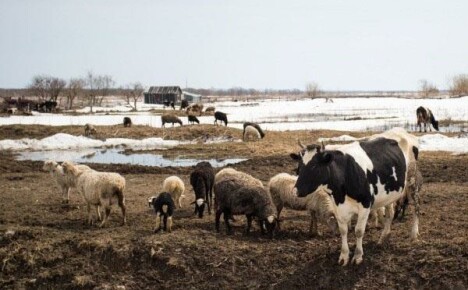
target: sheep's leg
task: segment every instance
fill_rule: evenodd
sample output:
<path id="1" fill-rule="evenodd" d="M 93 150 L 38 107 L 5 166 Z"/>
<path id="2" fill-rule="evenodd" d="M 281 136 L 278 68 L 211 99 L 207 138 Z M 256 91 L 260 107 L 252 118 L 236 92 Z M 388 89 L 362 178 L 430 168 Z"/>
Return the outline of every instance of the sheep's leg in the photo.
<path id="1" fill-rule="evenodd" d="M 245 232 L 245 233 L 247 236 L 250 232 L 251 227 L 253 218 L 252 215 L 246 215 L 247 219 L 247 226 Z"/>
<path id="2" fill-rule="evenodd" d="M 172 216 L 171 216 L 167 218 L 167 230 L 169 233 L 172 232 L 172 225 L 173 221 L 172 220 Z"/>
<path id="3" fill-rule="evenodd" d="M 68 204 L 69 203 L 69 199 L 68 192 L 69 188 L 65 186 L 63 186 L 62 189 L 62 203 Z"/>
<path id="4" fill-rule="evenodd" d="M 99 206 L 95 206 L 95 210 L 97 219 L 98 221 L 102 221 L 100 206 L 98 205 Z"/>
<path id="5" fill-rule="evenodd" d="M 181 201 L 183 198 L 182 194 L 180 197 L 179 195 L 178 204 L 179 209 L 182 208 L 182 204 Z"/>
<path id="6" fill-rule="evenodd" d="M 264 235 L 266 234 L 264 224 L 266 223 L 262 220 L 258 220 L 258 224 L 261 230 L 261 234 Z"/>
<path id="7" fill-rule="evenodd" d="M 220 223 L 220 219 L 222 212 L 223 211 L 219 209 L 216 211 L 215 222 L 215 227 L 217 232 L 219 233 L 220 231 L 219 227 Z"/>
<path id="8" fill-rule="evenodd" d="M 91 213 L 91 206 L 88 202 L 87 206 L 88 218 L 88 225 L 92 225 L 93 221 Z"/>
<path id="9" fill-rule="evenodd" d="M 385 215 L 384 228 L 382 232 L 381 236 L 378 242 L 378 244 L 382 244 L 387 238 L 390 232 L 391 228 L 391 224 L 393 220 L 394 216 L 394 213 L 393 204 L 388 204 L 390 205 L 385 206 Z"/>
<path id="10" fill-rule="evenodd" d="M 163 227 L 164 231 L 167 231 L 167 213 L 165 213 L 162 215 L 163 223 Z"/>
<path id="11" fill-rule="evenodd" d="M 310 211 L 310 220 L 309 233 L 311 237 L 314 237 L 318 235 L 317 220 L 315 213 L 315 211 Z"/>
<path id="12" fill-rule="evenodd" d="M 363 258 L 363 248 L 362 243 L 364 234 L 370 211 L 370 208 L 365 208 L 361 207 L 359 211 L 358 216 L 357 222 L 355 228 L 356 242 L 356 246 L 353 258 L 352 259 L 351 263 L 356 263 L 354 264 L 358 265 L 362 262 Z"/>
<path id="13" fill-rule="evenodd" d="M 277 227 L 278 225 L 278 230 L 281 230 L 281 224 L 280 215 L 283 208 L 283 204 L 282 203 L 277 206 L 278 220 Z"/>
<path id="14" fill-rule="evenodd" d="M 231 226 L 229 222 L 229 217 L 230 219 L 231 214 L 230 210 L 224 210 L 223 215 L 226 227 L 226 231 L 228 235 L 232 234 L 232 230 Z"/>
<path id="15" fill-rule="evenodd" d="M 101 223 L 100 226 L 100 227 L 104 227 L 104 226 L 107 221 L 111 211 L 110 205 L 109 205 L 105 207 L 105 213 L 104 218 Z"/>
<path id="16" fill-rule="evenodd" d="M 161 228 L 161 217 L 159 212 L 157 212 L 156 215 L 156 225 L 154 229 L 154 233 L 157 233 Z"/>
<path id="17" fill-rule="evenodd" d="M 123 193 L 120 193 L 118 196 L 118 205 L 121 209 L 123 218 L 122 223 L 122 225 L 125 225 L 126 223 L 126 211 L 125 200 L 123 196 Z"/>

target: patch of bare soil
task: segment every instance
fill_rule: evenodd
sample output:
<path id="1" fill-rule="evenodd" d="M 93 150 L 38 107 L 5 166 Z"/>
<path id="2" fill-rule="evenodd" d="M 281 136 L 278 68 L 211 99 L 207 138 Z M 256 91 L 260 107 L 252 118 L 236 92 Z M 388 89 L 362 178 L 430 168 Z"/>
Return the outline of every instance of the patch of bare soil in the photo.
<path id="1" fill-rule="evenodd" d="M 422 192 L 422 215 L 420 221 L 420 242 L 410 243 L 411 210 L 404 221 L 393 223 L 390 241 L 384 246 L 376 245 L 381 229 L 368 227 L 364 239 L 364 261 L 362 265 L 342 267 L 337 264 L 340 247 L 340 237 L 320 225 L 323 236 L 314 239 L 308 236 L 309 218 L 305 212 L 283 210 L 282 230 L 272 241 L 261 235 L 258 227 L 248 236 L 243 235 L 244 219 L 240 216 L 234 226 L 235 235 L 227 236 L 222 222 L 221 233 L 214 232 L 214 214 L 199 219 L 193 215 L 194 194 L 189 182 L 191 168 L 169 167 L 164 168 L 141 166 L 90 164 L 94 169 L 119 172 L 127 179 L 126 199 L 128 211 L 128 226 L 119 226 L 121 215 L 116 206 L 113 210 L 108 226 L 102 229 L 84 225 L 85 207 L 80 195 L 72 194 L 70 206 L 61 205 L 59 192 L 48 175 L 40 170 L 42 164 L 38 162 L 17 162 L 11 154 L 0 153 L 0 289 L 125 289 L 220 289 L 348 289 L 352 288 L 367 289 L 383 288 L 466 289 L 468 285 L 468 243 L 467 239 L 468 219 L 465 212 L 468 207 L 467 155 L 456 156 L 445 153 L 421 152 L 420 162 L 425 182 Z M 289 153 L 297 150 L 296 137 L 310 144 L 318 137 L 340 136 L 343 132 L 323 131 L 269 132 L 264 140 L 250 143 L 194 144 L 183 147 L 186 154 L 227 154 L 247 156 L 249 160 L 232 166 L 261 179 L 266 184 L 271 177 L 280 172 L 292 172 L 296 165 L 289 159 Z M 147 197 L 159 192 L 163 179 L 174 174 L 180 176 L 186 184 L 186 198 L 181 209 L 175 213 L 173 233 L 152 234 L 155 219 L 147 203 Z M 196 131 L 185 127 L 166 130 L 181 138 L 199 136 L 204 131 L 214 135 L 229 132 L 234 136 L 240 136 L 240 130 L 200 126 Z M 145 128 L 152 132 L 153 128 L 135 126 L 127 132 L 143 137 Z M 355 234 L 349 233 L 350 249 L 354 250 Z M 111 126 L 103 131 L 108 133 L 121 127 Z M 352 134 L 358 138 L 369 133 Z"/>

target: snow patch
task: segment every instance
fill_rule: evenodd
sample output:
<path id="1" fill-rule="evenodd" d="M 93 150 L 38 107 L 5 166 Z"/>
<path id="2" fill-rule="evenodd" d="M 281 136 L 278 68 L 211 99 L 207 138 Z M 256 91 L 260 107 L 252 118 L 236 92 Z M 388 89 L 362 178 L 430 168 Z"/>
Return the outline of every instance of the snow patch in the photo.
<path id="1" fill-rule="evenodd" d="M 460 153 L 464 153 L 468 152 L 468 136 L 464 135 L 461 135 L 457 137 L 448 137 L 444 135 L 440 134 L 427 134 L 429 135 L 424 135 L 419 138 L 420 144 L 420 150 L 427 151 L 446 151 Z"/>
<path id="2" fill-rule="evenodd" d="M 148 138 L 140 140 L 123 138 L 109 138 L 104 141 L 92 139 L 82 136 L 77 136 L 61 133 L 60 133 L 38 140 L 39 139 L 33 139 L 25 138 L 17 140 L 11 140 L 9 139 L 0 141 L 0 150 L 11 150 L 16 151 L 29 150 L 33 150 L 37 151 L 42 150 L 61 150 L 87 148 L 99 148 L 123 146 L 134 149 L 158 149 L 174 147 L 181 143 L 179 141 L 169 140 L 164 140 L 161 138 Z"/>

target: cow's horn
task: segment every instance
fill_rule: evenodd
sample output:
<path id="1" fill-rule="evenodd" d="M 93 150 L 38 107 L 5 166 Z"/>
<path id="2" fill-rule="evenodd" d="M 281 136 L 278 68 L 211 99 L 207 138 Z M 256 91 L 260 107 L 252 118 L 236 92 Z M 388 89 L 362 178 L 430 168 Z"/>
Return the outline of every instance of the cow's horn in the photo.
<path id="1" fill-rule="evenodd" d="M 306 148 L 299 139 L 297 139 L 298 145 L 303 149 L 305 149 Z"/>

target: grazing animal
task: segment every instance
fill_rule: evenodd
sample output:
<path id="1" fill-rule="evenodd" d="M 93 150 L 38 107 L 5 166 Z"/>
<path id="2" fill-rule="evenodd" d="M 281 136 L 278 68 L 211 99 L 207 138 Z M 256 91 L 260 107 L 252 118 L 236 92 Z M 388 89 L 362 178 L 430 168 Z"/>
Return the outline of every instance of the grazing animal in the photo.
<path id="1" fill-rule="evenodd" d="M 182 126 L 182 122 L 179 118 L 174 115 L 162 115 L 161 118 L 162 123 L 162 127 L 165 127 L 165 124 L 168 123 L 172 123 L 172 126 L 174 126 L 174 123 L 178 123 L 181 127 Z"/>
<path id="2" fill-rule="evenodd" d="M 183 100 L 181 101 L 180 110 L 182 110 L 188 107 L 189 105 L 188 101 L 187 100 Z"/>
<path id="3" fill-rule="evenodd" d="M 97 132 L 96 128 L 91 124 L 87 123 L 88 124 L 85 124 L 84 128 L 84 132 L 85 136 L 90 136 L 91 134 L 95 135 Z"/>
<path id="4" fill-rule="evenodd" d="M 214 123 L 217 125 L 218 125 L 217 120 L 221 121 L 225 123 L 225 126 L 227 126 L 228 122 L 227 115 L 225 113 L 218 111 L 217 110 L 214 114 L 215 119 Z"/>
<path id="5" fill-rule="evenodd" d="M 117 173 L 105 172 L 99 172 L 92 170 L 84 170 L 80 169 L 75 165 L 68 161 L 62 162 L 63 171 L 71 180 L 85 200 L 87 204 L 88 218 L 88 224 L 91 225 L 95 222 L 92 216 L 91 207 L 94 207 L 96 213 L 98 218 L 100 217 L 99 207 L 105 207 L 105 215 L 99 227 L 103 227 L 107 221 L 111 211 L 111 207 L 116 201 L 121 209 L 123 217 L 122 225 L 126 225 L 126 210 L 124 192 L 126 182 L 124 177 Z"/>
<path id="6" fill-rule="evenodd" d="M 123 122 L 124 127 L 131 127 L 132 123 L 131 118 L 129 117 L 124 117 Z"/>
<path id="7" fill-rule="evenodd" d="M 385 221 L 384 228 L 379 241 L 380 244 L 388 237 L 394 214 L 393 203 L 400 199 L 406 194 L 408 184 L 407 180 L 409 164 L 416 161 L 418 146 L 417 138 L 399 127 L 383 133 L 371 136 L 367 141 L 356 142 L 339 146 L 333 150 L 324 150 L 319 147 L 309 148 L 303 153 L 298 179 L 295 186 L 298 197 L 304 197 L 324 187 L 331 191 L 334 201 L 337 222 L 342 239 L 342 246 L 339 262 L 347 266 L 349 259 L 349 250 L 347 241 L 348 223 L 354 215 L 358 216 L 355 231 L 357 240 L 354 255 L 352 262 L 359 264 L 363 261 L 363 253 L 362 242 L 367 222 L 371 210 L 385 206 Z M 411 239 L 417 239 L 419 218 L 418 192 L 411 192 L 412 197 L 415 203 L 415 210 L 411 235 Z"/>
<path id="8" fill-rule="evenodd" d="M 265 138 L 265 134 L 259 125 L 255 123 L 249 122 L 245 122 L 243 125 L 244 130 L 243 131 L 243 141 L 245 141 L 252 138 L 261 139 Z"/>
<path id="9" fill-rule="evenodd" d="M 151 197 L 149 200 L 150 206 L 152 206 L 155 212 L 156 216 L 156 225 L 154 229 L 154 233 L 160 232 L 161 228 L 161 220 L 163 221 L 164 231 L 171 232 L 173 223 L 172 218 L 174 211 L 175 206 L 174 202 L 170 193 L 166 192 L 162 192 L 156 197 Z"/>
<path id="10" fill-rule="evenodd" d="M 165 107 L 172 107 L 175 111 L 175 106 L 173 101 L 171 101 L 165 100 L 167 101 L 163 101 L 163 107 L 165 110 Z"/>
<path id="11" fill-rule="evenodd" d="M 205 111 L 205 113 L 214 113 L 215 111 L 215 107 L 211 106 L 209 107 L 207 107 Z"/>
<path id="12" fill-rule="evenodd" d="M 424 132 L 427 132 L 426 125 L 429 124 L 429 130 L 432 131 L 431 126 L 432 125 L 436 131 L 439 131 L 439 122 L 435 120 L 435 118 L 431 111 L 427 108 L 421 106 L 419 107 L 418 107 L 416 111 L 417 119 L 417 125 L 419 128 L 419 132 L 423 131 L 422 130 L 422 124 L 424 124 Z"/>
<path id="13" fill-rule="evenodd" d="M 202 219 L 205 207 L 205 203 L 208 207 L 208 213 L 211 214 L 211 208 L 213 196 L 213 187 L 215 178 L 213 166 L 208 162 L 204 161 L 198 163 L 194 168 L 194 169 L 190 176 L 190 182 L 193 188 L 195 195 L 195 201 L 192 203 L 196 205 L 195 206 L 194 214 L 198 213 L 198 217 Z"/>
<path id="14" fill-rule="evenodd" d="M 165 192 L 169 192 L 176 203 L 176 207 L 177 205 L 179 209 L 182 207 L 181 202 L 182 199 L 186 197 L 184 195 L 185 187 L 184 183 L 179 177 L 175 176 L 171 176 L 167 178 L 166 178 L 163 183 L 162 190 Z"/>
<path id="15" fill-rule="evenodd" d="M 49 172 L 52 177 L 61 190 L 62 196 L 62 203 L 69 204 L 69 196 L 70 192 L 75 186 L 72 179 L 71 179 L 65 174 L 62 166 L 56 162 L 51 160 L 49 160 L 44 162 L 43 166 L 43 170 Z M 91 168 L 85 165 L 75 165 L 78 169 L 83 170 L 92 170 Z"/>
<path id="16" fill-rule="evenodd" d="M 226 168 L 217 173 L 215 177 L 215 186 L 214 184 L 216 214 L 215 221 L 216 230 L 219 232 L 220 218 L 223 213 L 227 234 L 232 234 L 232 229 L 229 223 L 229 219 L 234 215 L 246 214 L 247 219 L 246 235 L 250 232 L 252 221 L 255 216 L 259 219 L 259 225 L 263 234 L 265 227 L 271 239 L 277 224 L 277 212 L 270 195 L 261 182 L 261 181 L 245 173 L 230 168 Z"/>
<path id="17" fill-rule="evenodd" d="M 268 189 L 277 210 L 278 215 L 278 219 L 280 222 L 280 213 L 284 207 L 296 210 L 307 210 L 310 214 L 310 223 L 309 232 L 312 237 L 318 235 L 317 222 L 320 221 L 328 225 L 333 232 L 337 229 L 337 225 L 332 204 L 333 202 L 328 191 L 324 190 L 319 191 L 315 194 L 300 198 L 295 195 L 294 187 L 298 177 L 285 173 L 280 173 L 271 178 L 268 185 Z M 279 226 L 282 223 L 278 223 Z"/>
<path id="18" fill-rule="evenodd" d="M 188 120 L 190 124 L 194 124 L 195 123 L 199 124 L 200 123 L 197 117 L 193 115 L 188 115 Z"/>
<path id="19" fill-rule="evenodd" d="M 195 104 L 191 105 L 192 106 L 187 107 L 187 114 L 191 114 L 198 113 L 200 117 L 202 115 L 203 105 L 204 104 L 198 103 Z"/>

